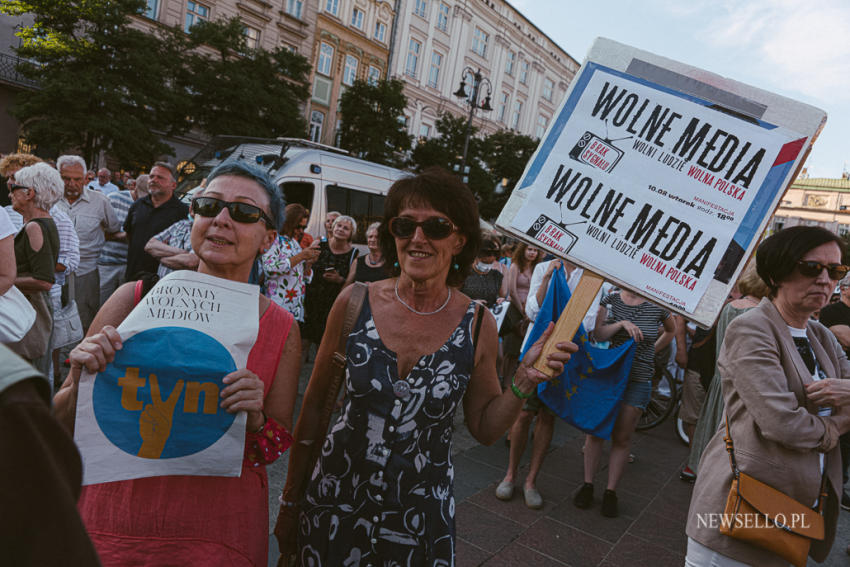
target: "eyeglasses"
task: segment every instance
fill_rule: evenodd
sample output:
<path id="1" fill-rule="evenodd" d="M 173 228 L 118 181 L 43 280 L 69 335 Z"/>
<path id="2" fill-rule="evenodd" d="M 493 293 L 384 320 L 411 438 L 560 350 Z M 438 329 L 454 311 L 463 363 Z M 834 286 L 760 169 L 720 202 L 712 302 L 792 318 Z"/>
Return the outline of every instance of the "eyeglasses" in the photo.
<path id="1" fill-rule="evenodd" d="M 446 238 L 458 229 L 452 222 L 445 218 L 441 217 L 432 217 L 420 222 L 415 221 L 407 217 L 395 217 L 389 221 L 389 231 L 394 237 L 402 239 L 408 239 L 413 237 L 417 227 L 421 227 L 425 237 L 431 240 L 441 240 Z"/>
<path id="2" fill-rule="evenodd" d="M 814 261 L 804 261 L 802 260 L 797 262 L 797 268 L 801 275 L 808 277 L 818 277 L 825 268 L 830 279 L 835 280 L 841 280 L 850 270 L 850 266 L 833 263 L 834 264 L 824 264 Z"/>
<path id="3" fill-rule="evenodd" d="M 9 190 L 10 193 L 20 189 L 30 189 L 29 187 L 13 183 L 8 183 L 7 186 Z"/>
<path id="4" fill-rule="evenodd" d="M 497 255 L 499 251 L 495 249 L 482 249 L 480 255 L 481 256 L 493 256 Z"/>
<path id="5" fill-rule="evenodd" d="M 227 208 L 232 219 L 237 222 L 242 223 L 255 223 L 263 220 L 268 227 L 274 228 L 274 223 L 262 209 L 254 205 L 241 202 L 229 202 L 211 197 L 196 197 L 192 203 L 192 209 L 194 213 L 204 217 L 215 217 L 220 213 L 222 209 Z"/>

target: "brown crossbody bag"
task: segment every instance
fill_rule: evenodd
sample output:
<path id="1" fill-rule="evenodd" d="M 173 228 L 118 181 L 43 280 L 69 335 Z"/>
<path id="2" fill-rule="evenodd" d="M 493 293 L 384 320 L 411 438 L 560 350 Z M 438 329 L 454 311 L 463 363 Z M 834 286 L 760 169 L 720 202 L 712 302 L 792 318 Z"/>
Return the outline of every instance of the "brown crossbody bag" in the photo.
<path id="1" fill-rule="evenodd" d="M 798 567 L 805 567 L 812 541 L 825 539 L 825 525 L 822 511 L 826 497 L 826 473 L 822 474 L 818 507 L 814 509 L 801 503 L 776 489 L 739 470 L 736 461 L 727 416 L 725 442 L 734 475 L 719 530 L 723 534 L 774 553 Z"/>

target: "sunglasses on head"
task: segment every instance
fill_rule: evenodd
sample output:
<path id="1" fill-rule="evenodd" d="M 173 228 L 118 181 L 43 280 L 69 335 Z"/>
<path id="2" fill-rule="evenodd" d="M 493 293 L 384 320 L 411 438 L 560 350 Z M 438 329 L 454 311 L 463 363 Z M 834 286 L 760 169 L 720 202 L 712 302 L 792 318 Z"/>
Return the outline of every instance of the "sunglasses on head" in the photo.
<path id="1" fill-rule="evenodd" d="M 802 260 L 797 262 L 797 268 L 801 275 L 808 277 L 818 277 L 825 268 L 830 279 L 835 280 L 841 280 L 850 270 L 850 266 L 833 263 L 834 264 L 824 264 L 814 261 L 804 261 Z"/>
<path id="2" fill-rule="evenodd" d="M 196 197 L 192 203 L 192 209 L 194 213 L 203 217 L 215 217 L 220 213 L 222 209 L 227 208 L 230 216 L 234 221 L 241 223 L 255 223 L 263 220 L 269 228 L 274 228 L 274 224 L 272 221 L 260 207 L 242 202 L 230 202 L 211 197 Z"/>
<path id="3" fill-rule="evenodd" d="M 445 218 L 441 217 L 432 217 L 420 222 L 414 221 L 413 219 L 405 217 L 395 217 L 389 221 L 389 231 L 394 237 L 402 239 L 408 239 L 413 237 L 417 227 L 421 227 L 425 237 L 431 240 L 438 240 L 445 239 L 454 232 L 457 228 L 452 222 Z"/>

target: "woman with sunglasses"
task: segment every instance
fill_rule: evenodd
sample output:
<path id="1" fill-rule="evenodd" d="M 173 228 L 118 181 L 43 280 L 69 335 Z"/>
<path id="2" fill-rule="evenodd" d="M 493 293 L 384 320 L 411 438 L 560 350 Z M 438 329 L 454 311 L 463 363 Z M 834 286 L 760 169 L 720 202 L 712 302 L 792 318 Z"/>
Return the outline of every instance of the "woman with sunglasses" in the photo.
<path id="1" fill-rule="evenodd" d="M 460 291 L 474 300 L 480 301 L 488 307 L 493 307 L 501 299 L 507 296 L 507 282 L 500 269 L 494 266 L 500 266 L 497 261 L 500 249 L 498 240 L 488 235 L 483 238 L 483 242 L 469 275 L 464 282 Z"/>
<path id="2" fill-rule="evenodd" d="M 537 342 L 516 374 L 512 390 L 502 393 L 496 371 L 497 333 L 492 315 L 453 287 L 464 281 L 480 238 L 477 206 L 469 189 L 446 171 L 436 168 L 395 182 L 387 195 L 380 233 L 381 249 L 395 277 L 370 284 L 348 342 L 345 408 L 330 432 L 317 431 L 315 421 L 327 387 L 324 383 L 353 287 L 345 288 L 333 307 L 302 406 L 289 471 L 298 470 L 312 439 L 324 445 L 307 487 L 292 475 L 288 477 L 276 530 L 284 558 L 295 552 L 299 565 L 325 566 L 346 564 L 449 565 L 455 563 L 452 443 L 453 417 L 461 402 L 469 431 L 480 443 L 493 444 L 518 416 L 522 400 L 545 376 L 529 366 L 540 354 L 543 340 Z M 566 341 L 547 361 L 558 374 L 575 345 Z"/>
<path id="3" fill-rule="evenodd" d="M 305 303 L 306 315 L 304 328 L 305 354 L 309 354 L 310 342 L 319 344 L 325 331 L 328 315 L 334 302 L 344 285 L 352 263 L 358 256 L 358 251 L 352 245 L 352 240 L 357 231 L 356 221 L 348 215 L 337 215 L 332 222 L 328 240 L 320 242 L 318 258 L 312 267 L 314 276 L 307 287 Z"/>
<path id="4" fill-rule="evenodd" d="M 730 434 L 736 468 L 809 507 L 823 511 L 827 537 L 811 544 L 810 556 L 820 563 L 827 557 L 834 539 L 842 484 L 839 436 L 850 429 L 850 409 L 846 401 L 825 393 L 850 378 L 850 364 L 834 336 L 823 325 L 811 319 L 812 314 L 826 304 L 836 284 L 850 269 L 842 264 L 842 244 L 840 238 L 822 227 L 796 226 L 771 235 L 759 246 L 756 256 L 757 271 L 771 292 L 758 306 L 736 317 L 727 327 L 717 364 L 725 403 L 725 423 Z M 723 514 L 734 473 L 724 439 L 728 430 L 722 425 L 711 439 L 702 456 L 692 497 L 686 531 L 689 537 L 686 566 L 729 565 L 787 566 L 789 562 L 770 551 L 720 533 L 716 525 L 704 521 L 711 514 Z"/>
<path id="5" fill-rule="evenodd" d="M 263 272 L 263 287 L 265 295 L 291 313 L 300 324 L 304 324 L 304 300 L 307 284 L 311 281 L 312 275 L 311 267 L 319 255 L 319 243 L 305 249 L 301 247 L 299 241 L 302 237 L 308 221 L 306 208 L 296 202 L 286 206 L 286 216 L 279 235 L 272 246 L 263 256 L 262 262 Z"/>
<path id="6" fill-rule="evenodd" d="M 266 565 L 268 560 L 268 482 L 264 465 L 272 462 L 287 448 L 300 368 L 300 336 L 292 315 L 259 293 L 259 331 L 245 367 L 223 378 L 228 385 L 221 392 L 221 406 L 231 413 L 247 412 L 245 455 L 240 477 L 162 476 L 84 486 L 79 505 L 80 512 L 104 565 Z M 205 192 L 193 201 L 192 247 L 199 258 L 198 271 L 228 281 L 247 283 L 256 258 L 273 244 L 282 215 L 283 203 L 278 189 L 264 172 L 237 162 L 221 165 L 210 173 Z M 103 370 L 123 343 L 115 328 L 135 306 L 135 282 L 120 287 L 101 308 L 83 342 L 71 352 L 71 373 L 54 400 L 55 413 L 73 431 L 78 382 L 83 366 L 94 373 Z"/>

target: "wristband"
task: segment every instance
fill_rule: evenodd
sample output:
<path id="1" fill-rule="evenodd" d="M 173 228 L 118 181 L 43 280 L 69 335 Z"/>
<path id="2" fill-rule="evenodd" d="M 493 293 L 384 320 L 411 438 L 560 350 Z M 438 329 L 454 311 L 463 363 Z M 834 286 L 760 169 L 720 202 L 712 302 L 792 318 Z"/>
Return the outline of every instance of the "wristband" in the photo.
<path id="1" fill-rule="evenodd" d="M 513 376 L 511 384 L 511 390 L 514 395 L 521 400 L 525 400 L 533 396 L 533 392 L 527 394 L 522 392 L 517 386 L 515 382 L 515 376 Z"/>

